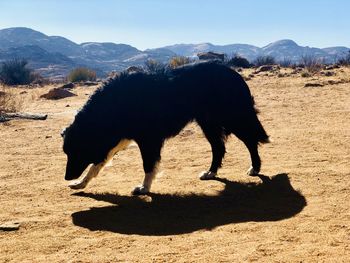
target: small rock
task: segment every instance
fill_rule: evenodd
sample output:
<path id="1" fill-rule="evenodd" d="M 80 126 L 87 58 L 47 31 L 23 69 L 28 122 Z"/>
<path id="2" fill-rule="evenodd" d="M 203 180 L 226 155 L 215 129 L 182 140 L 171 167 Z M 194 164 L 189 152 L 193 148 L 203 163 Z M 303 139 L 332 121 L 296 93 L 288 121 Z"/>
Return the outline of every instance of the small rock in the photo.
<path id="1" fill-rule="evenodd" d="M 210 52 L 202 52 L 197 54 L 197 55 L 199 59 L 200 60 L 215 60 L 224 61 L 225 57 L 225 54 L 221 53 L 219 53 L 208 51 Z"/>
<path id="2" fill-rule="evenodd" d="M 143 72 L 143 69 L 139 67 L 135 66 L 131 66 L 127 68 L 126 71 L 126 72 L 131 73 L 136 73 Z"/>
<path id="3" fill-rule="evenodd" d="M 260 66 L 257 70 L 256 72 L 259 73 L 259 72 L 263 72 L 270 71 L 274 69 L 274 66 L 272 65 L 262 65 L 264 66 Z"/>
<path id="4" fill-rule="evenodd" d="M 98 82 L 90 81 L 86 81 L 82 83 L 82 85 L 87 86 L 95 86 L 99 84 Z"/>
<path id="5" fill-rule="evenodd" d="M 334 85 L 341 84 L 344 82 L 341 80 L 329 80 L 328 83 L 330 85 Z"/>
<path id="6" fill-rule="evenodd" d="M 331 71 L 321 71 L 320 74 L 326 76 L 334 76 L 335 74 L 335 72 Z"/>
<path id="7" fill-rule="evenodd" d="M 14 231 L 19 230 L 20 227 L 20 223 L 16 222 L 7 222 L 0 225 L 0 230 L 5 231 Z"/>
<path id="8" fill-rule="evenodd" d="M 63 89 L 73 89 L 75 87 L 74 83 L 70 83 L 72 82 L 65 84 L 58 88 Z"/>
<path id="9" fill-rule="evenodd" d="M 320 87 L 325 86 L 323 84 L 319 83 L 307 83 L 303 86 L 306 87 Z"/>
<path id="10" fill-rule="evenodd" d="M 52 89 L 47 93 L 40 96 L 42 98 L 44 98 L 52 100 L 56 100 L 68 97 L 77 96 L 77 95 L 65 89 L 57 88 L 53 88 L 55 89 Z"/>

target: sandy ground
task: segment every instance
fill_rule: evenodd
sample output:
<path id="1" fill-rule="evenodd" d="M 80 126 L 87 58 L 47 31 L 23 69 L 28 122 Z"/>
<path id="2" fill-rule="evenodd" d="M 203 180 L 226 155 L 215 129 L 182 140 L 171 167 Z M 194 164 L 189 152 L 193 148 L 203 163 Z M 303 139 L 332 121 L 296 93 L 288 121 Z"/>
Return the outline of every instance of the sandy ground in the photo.
<path id="1" fill-rule="evenodd" d="M 39 95 L 45 93 L 50 87 L 29 90 L 23 95 L 31 98 L 25 106 L 24 111 L 50 114 L 46 121 L 16 120 L 0 125 L 0 223 L 18 222 L 22 225 L 19 230 L 10 232 L 0 231 L 0 262 L 350 262 L 350 69 L 338 69 L 336 75 L 331 77 L 319 76 L 305 78 L 295 75 L 284 77 L 262 73 L 254 76 L 248 83 L 261 113 L 259 117 L 274 142 L 261 147 L 260 151 L 263 162 L 261 173 L 270 178 L 263 181 L 256 177 L 249 177 L 245 173 L 250 164 L 248 152 L 241 142 L 233 137 L 228 140 L 226 157 L 218 180 L 200 181 L 198 175 L 209 167 L 211 156 L 210 147 L 196 124 L 188 125 L 180 135 L 168 141 L 163 149 L 161 171 L 154 183 L 151 195 L 144 197 L 134 197 L 129 192 L 143 180 L 142 164 L 137 146 L 133 145 L 113 158 L 113 166 L 107 168 L 83 191 L 74 191 L 68 188 L 64 176 L 66 158 L 62 150 L 61 130 L 71 122 L 77 109 L 82 106 L 94 89 L 93 87 L 81 87 L 74 90 L 79 96 L 56 101 L 38 99 Z M 324 83 L 322 87 L 303 87 L 306 82 Z"/>

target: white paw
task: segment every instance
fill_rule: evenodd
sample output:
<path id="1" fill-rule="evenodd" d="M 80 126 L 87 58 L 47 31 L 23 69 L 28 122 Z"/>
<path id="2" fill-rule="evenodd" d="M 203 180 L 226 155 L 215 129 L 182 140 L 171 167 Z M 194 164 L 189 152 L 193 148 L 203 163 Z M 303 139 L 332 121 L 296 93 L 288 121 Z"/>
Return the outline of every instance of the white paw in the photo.
<path id="1" fill-rule="evenodd" d="M 68 185 L 71 189 L 75 189 L 75 190 L 79 189 L 83 189 L 85 188 L 87 184 L 86 182 L 77 180 L 78 181 L 75 181 L 71 183 Z"/>
<path id="2" fill-rule="evenodd" d="M 144 195 L 149 193 L 149 189 L 147 188 L 142 185 L 140 186 L 135 187 L 135 188 L 132 192 L 133 195 Z"/>
<path id="3" fill-rule="evenodd" d="M 199 179 L 200 177 L 200 180 L 209 180 L 215 178 L 217 174 L 213 172 L 209 171 L 208 172 L 204 172 L 200 175 Z"/>
<path id="4" fill-rule="evenodd" d="M 247 175 L 252 176 L 256 176 L 260 174 L 256 171 L 255 171 L 253 167 L 250 167 L 247 172 Z"/>

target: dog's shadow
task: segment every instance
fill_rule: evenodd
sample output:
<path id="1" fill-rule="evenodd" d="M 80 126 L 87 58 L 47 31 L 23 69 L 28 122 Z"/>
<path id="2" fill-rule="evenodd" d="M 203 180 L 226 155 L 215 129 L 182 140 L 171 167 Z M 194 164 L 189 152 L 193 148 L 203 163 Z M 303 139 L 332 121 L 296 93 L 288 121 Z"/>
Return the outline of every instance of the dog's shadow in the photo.
<path id="1" fill-rule="evenodd" d="M 124 196 L 108 194 L 97 194 L 81 192 L 73 195 L 83 197 L 87 197 L 111 203 L 112 205 L 77 212 L 72 214 L 73 224 L 94 231 L 108 231 L 125 234 L 154 235 L 173 235 L 193 232 L 202 229 L 210 229 L 227 224 L 254 221 L 260 222 L 265 221 L 274 221 L 289 218 L 300 212 L 306 205 L 306 200 L 302 194 L 292 188 L 287 174 L 279 174 L 270 178 L 261 175 L 262 183 L 242 183 L 232 182 L 225 179 L 215 179 L 225 184 L 224 190 L 215 196 L 199 195 L 195 194 L 185 195 L 157 194 L 150 194 L 149 199 L 132 196 Z"/>

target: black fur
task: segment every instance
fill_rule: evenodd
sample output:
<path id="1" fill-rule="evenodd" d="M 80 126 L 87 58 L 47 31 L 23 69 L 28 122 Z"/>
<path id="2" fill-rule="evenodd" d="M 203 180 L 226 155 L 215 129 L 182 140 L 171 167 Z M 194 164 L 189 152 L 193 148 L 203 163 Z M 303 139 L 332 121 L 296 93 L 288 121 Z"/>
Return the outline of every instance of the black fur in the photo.
<path id="1" fill-rule="evenodd" d="M 66 175 L 67 180 L 78 178 L 90 163 L 98 164 L 106 158 L 107 153 L 123 139 L 133 139 L 138 145 L 142 155 L 145 173 L 151 172 L 157 162 L 161 159 L 160 152 L 165 140 L 178 134 L 185 125 L 192 121 L 196 121 L 200 126 L 212 147 L 213 159 L 209 171 L 216 173 L 221 164 L 225 151 L 225 143 L 227 136 L 232 133 L 245 143 L 251 155 L 252 165 L 255 171 L 259 172 L 261 166 L 257 148 L 259 143 L 268 142 L 268 137 L 257 117 L 254 107 L 254 102 L 247 85 L 240 75 L 228 67 L 217 63 L 200 63 L 156 74 L 140 73 L 124 73 L 107 82 L 93 94 L 76 116 L 74 121 L 64 132 L 64 151 L 68 156 Z"/>

